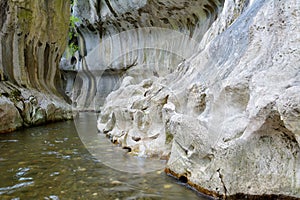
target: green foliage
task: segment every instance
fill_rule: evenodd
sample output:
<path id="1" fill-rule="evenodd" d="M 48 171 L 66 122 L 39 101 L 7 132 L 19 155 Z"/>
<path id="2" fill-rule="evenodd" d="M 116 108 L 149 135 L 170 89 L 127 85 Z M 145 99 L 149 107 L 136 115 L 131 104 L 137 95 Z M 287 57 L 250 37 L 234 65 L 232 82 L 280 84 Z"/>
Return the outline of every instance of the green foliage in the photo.
<path id="1" fill-rule="evenodd" d="M 75 52 L 79 50 L 79 49 L 78 45 L 77 45 L 72 42 L 68 45 L 69 56 L 71 56 L 75 54 Z"/>
<path id="2" fill-rule="evenodd" d="M 79 46 L 78 48 L 77 40 L 78 34 L 76 30 L 76 23 L 80 22 L 80 19 L 72 15 L 71 14 L 70 19 L 69 27 L 68 40 L 69 40 L 67 50 L 67 58 L 71 57 L 77 50 L 78 52 Z M 76 2 L 76 0 L 71 0 L 71 6 L 73 6 Z"/>
<path id="3" fill-rule="evenodd" d="M 70 17 L 70 28 L 72 29 L 76 28 L 75 23 L 80 22 L 80 19 L 72 15 Z"/>

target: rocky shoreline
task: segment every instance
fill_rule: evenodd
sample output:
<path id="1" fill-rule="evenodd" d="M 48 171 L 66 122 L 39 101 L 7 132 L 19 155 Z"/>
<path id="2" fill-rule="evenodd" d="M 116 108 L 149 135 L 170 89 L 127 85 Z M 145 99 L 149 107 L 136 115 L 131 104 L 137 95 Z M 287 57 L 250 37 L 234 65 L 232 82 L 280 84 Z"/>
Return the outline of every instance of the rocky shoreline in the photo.
<path id="1" fill-rule="evenodd" d="M 68 120 L 73 118 L 71 106 L 67 104 L 64 100 L 57 97 L 41 93 L 33 89 L 28 90 L 28 89 L 21 88 L 14 85 L 9 82 L 1 81 L 0 84 L 0 115 L 1 119 L 0 128 L 0 133 L 5 133 L 14 131 L 18 129 L 27 127 L 40 125 L 52 122 Z"/>
<path id="2" fill-rule="evenodd" d="M 190 187 L 191 187 L 202 194 L 204 194 L 215 199 L 237 200 L 242 200 L 246 199 L 253 200 L 297 200 L 300 198 L 299 197 L 283 195 L 279 194 L 262 194 L 258 195 L 252 194 L 243 193 L 239 193 L 232 195 L 228 196 L 219 194 L 202 187 L 201 186 L 189 181 L 186 176 L 185 174 L 178 174 L 166 167 L 165 172 L 165 173 L 171 176 L 185 184 Z"/>

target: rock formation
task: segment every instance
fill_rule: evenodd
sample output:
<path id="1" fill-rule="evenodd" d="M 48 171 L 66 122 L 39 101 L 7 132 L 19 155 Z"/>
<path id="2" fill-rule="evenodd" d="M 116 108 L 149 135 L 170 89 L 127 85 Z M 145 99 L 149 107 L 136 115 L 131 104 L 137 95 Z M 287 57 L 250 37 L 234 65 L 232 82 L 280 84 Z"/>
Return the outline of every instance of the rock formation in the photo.
<path id="1" fill-rule="evenodd" d="M 69 26 L 70 6 L 70 2 L 57 0 L 51 1 L 26 1 L 20 0 L 14 1 L 0 0 L 0 100 L 0 114 L 1 118 L 0 127 L 0 132 L 12 131 L 22 126 L 36 125 L 49 121 L 54 121 L 64 119 L 68 119 L 71 117 L 70 108 L 65 102 L 61 85 L 61 75 L 58 66 L 66 45 Z"/>
<path id="2" fill-rule="evenodd" d="M 194 1 L 192 2 L 183 0 L 161 1 L 144 1 L 78 1 L 73 8 L 73 15 L 81 19 L 77 29 L 79 37 L 78 43 L 80 47 L 79 55 L 75 59 L 77 64 L 75 67 L 79 73 L 75 82 L 76 94 L 69 94 L 77 105 L 79 109 L 98 109 L 99 105 L 102 105 L 106 97 L 111 91 L 116 89 L 120 86 L 120 82 L 124 76 L 133 76 L 136 83 L 141 81 L 151 75 L 160 76 L 166 75 L 173 71 L 180 61 L 191 56 L 195 48 L 205 32 L 216 17 L 219 9 L 222 7 L 222 1 Z M 182 48 L 179 55 L 174 55 L 174 49 Z M 192 43 L 192 47 L 188 48 L 184 48 L 188 43 Z M 69 85 L 73 85 L 73 79 L 69 79 Z M 89 97 L 95 96 L 97 106 L 94 100 Z M 160 44 L 160 50 L 156 47 Z M 152 29 L 148 27 L 154 27 L 157 29 Z"/>
<path id="3" fill-rule="evenodd" d="M 83 20 L 78 25 L 81 50 L 77 60 L 79 73 L 78 84 L 73 92 L 74 99 L 80 108 L 90 109 L 93 103 L 101 105 L 105 99 L 98 121 L 98 129 L 108 135 L 112 140 L 131 150 L 132 154 L 139 156 L 159 156 L 163 159 L 168 159 L 166 171 L 201 191 L 210 195 L 224 198 L 248 195 L 252 197 L 274 195 L 284 195 L 300 199 L 300 69 L 299 65 L 300 53 L 299 49 L 300 41 L 300 2 L 296 0 L 264 0 L 188 1 L 182 0 L 160 1 L 112 1 L 78 1 L 73 13 Z M 178 31 L 199 44 L 182 46 L 188 54 L 172 57 L 177 45 L 186 37 L 175 40 L 170 39 L 168 31 L 152 33 L 150 29 L 139 29 L 148 26 Z M 171 54 L 161 54 L 165 49 L 170 50 Z M 149 47 L 157 49 L 148 51 Z M 103 82 L 107 85 L 103 89 Z"/>

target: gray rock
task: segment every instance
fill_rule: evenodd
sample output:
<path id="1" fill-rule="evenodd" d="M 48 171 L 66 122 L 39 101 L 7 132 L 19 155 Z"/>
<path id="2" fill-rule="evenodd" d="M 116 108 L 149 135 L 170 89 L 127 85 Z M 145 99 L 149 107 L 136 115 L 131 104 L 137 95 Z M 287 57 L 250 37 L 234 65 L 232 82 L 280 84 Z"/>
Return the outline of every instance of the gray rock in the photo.
<path id="1" fill-rule="evenodd" d="M 143 80 L 151 76 L 161 77 L 171 73 L 179 63 L 188 58 L 197 50 L 199 42 L 206 31 L 218 14 L 222 5 L 222 1 L 196 1 L 192 2 L 184 0 L 158 1 L 113 1 L 77 1 L 73 7 L 73 15 L 82 20 L 76 24 L 79 37 L 78 42 L 80 49 L 77 69 L 78 73 L 75 82 L 74 90 L 70 91 L 68 87 L 66 88 L 78 110 L 99 110 L 99 106 L 103 105 L 105 99 L 109 93 L 119 88 L 120 84 L 125 76 L 130 76 L 134 78 L 134 83 L 139 83 Z M 74 78 L 69 76 L 67 82 L 72 82 Z"/>
<path id="2" fill-rule="evenodd" d="M 9 131 L 13 131 L 22 126 L 23 122 L 22 118 L 16 107 L 14 105 L 9 99 L 3 96 L 0 96 L 0 117 L 1 121 L 0 126 L 0 133 L 1 133 Z"/>
<path id="3" fill-rule="evenodd" d="M 42 92 L 62 96 L 59 92 L 60 88 L 60 73 L 58 69 L 60 59 L 64 51 L 66 44 L 66 39 L 69 27 L 70 5 L 69 1 L 62 2 L 58 0 L 49 2 L 43 1 L 10 1 L 0 0 L 1 10 L 1 36 L 0 53 L 1 57 L 0 62 L 0 80 L 6 80 L 23 87 L 34 88 Z"/>
<path id="4" fill-rule="evenodd" d="M 0 0 L 0 97 L 5 99 L 0 101 L 1 113 L 0 132 L 11 131 L 22 126 L 38 125 L 43 123 L 71 118 L 71 107 L 63 100 L 64 96 L 61 81 L 61 74 L 58 67 L 60 59 L 64 51 L 66 44 L 66 40 L 69 27 L 70 5 L 70 1 L 61 1 L 57 0 L 51 1 L 12 1 Z M 54 106 L 48 108 L 50 104 Z"/>
<path id="5" fill-rule="evenodd" d="M 1 119 L 3 119 L 0 124 L 2 128 L 0 132 L 9 132 L 17 129 L 23 126 L 28 126 L 44 124 L 44 123 L 65 120 L 72 118 L 72 110 L 70 105 L 66 104 L 66 102 L 60 98 L 53 95 L 47 95 L 37 91 L 33 89 L 28 90 L 28 89 L 18 87 L 14 85 L 9 82 L 2 81 L 0 84 L 0 97 L 4 99 L 0 102 L 2 115 Z"/>
<path id="6" fill-rule="evenodd" d="M 300 57 L 299 41 L 299 2 L 295 0 L 277 1 L 233 1 L 229 0 L 224 3 L 223 11 L 204 36 L 199 46 L 201 50 L 184 62 L 171 72 L 160 77 L 148 77 L 147 84 L 131 82 L 125 78 L 119 89 L 109 94 L 103 107 L 98 122 L 98 128 L 124 145 L 134 148 L 137 155 L 170 154 L 167 166 L 167 171 L 183 179 L 201 191 L 220 197 L 232 196 L 239 193 L 254 195 L 286 195 L 300 198 L 300 154 L 299 131 L 300 117 L 299 112 L 300 106 L 299 91 L 300 69 L 298 65 Z M 130 138 L 140 137 L 142 142 L 133 142 Z M 167 139 L 172 139 L 171 146 Z"/>

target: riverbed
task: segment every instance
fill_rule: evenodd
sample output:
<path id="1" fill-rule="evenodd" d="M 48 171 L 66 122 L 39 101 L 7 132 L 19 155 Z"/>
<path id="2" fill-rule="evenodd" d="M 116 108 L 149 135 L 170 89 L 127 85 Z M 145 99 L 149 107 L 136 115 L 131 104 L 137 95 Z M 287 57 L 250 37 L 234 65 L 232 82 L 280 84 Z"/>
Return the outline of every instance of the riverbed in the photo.
<path id="1" fill-rule="evenodd" d="M 102 162 L 86 145 L 78 131 L 80 132 L 79 122 L 84 126 L 89 127 L 92 120 L 81 120 L 87 117 L 83 116 L 77 121 L 69 121 L 50 124 L 38 127 L 29 128 L 12 133 L 0 135 L 0 170 L 1 174 L 0 183 L 0 199 L 11 199 L 15 200 L 24 199 L 43 199 L 47 200 L 68 199 L 99 199 L 112 200 L 155 199 L 186 199 L 210 199 L 200 194 L 171 177 L 166 175 L 159 164 L 151 170 L 143 172 L 138 170 L 135 172 L 129 172 L 123 169 L 118 169 L 118 162 L 114 162 L 116 151 L 125 151 L 111 143 L 105 136 L 100 137 L 109 146 L 108 151 L 104 155 L 109 156 L 110 153 L 112 157 L 109 163 Z M 106 147 L 102 145 L 101 150 Z"/>

